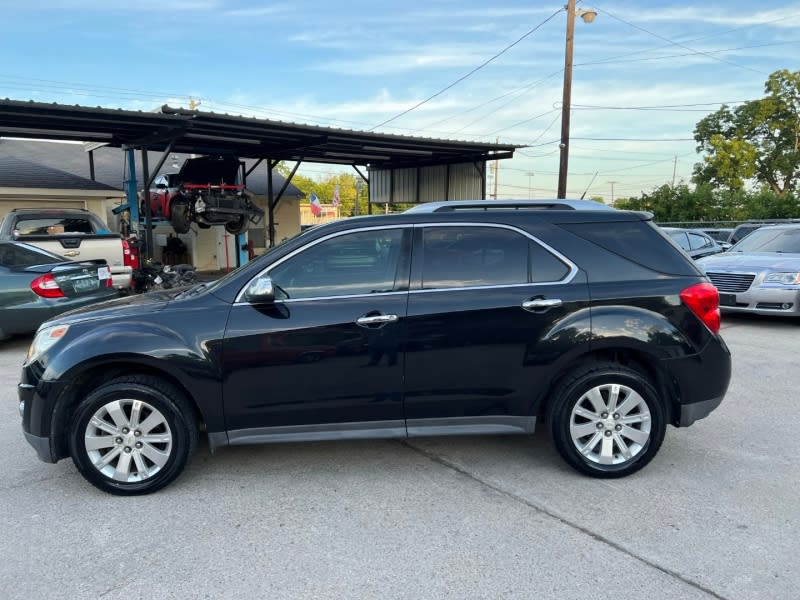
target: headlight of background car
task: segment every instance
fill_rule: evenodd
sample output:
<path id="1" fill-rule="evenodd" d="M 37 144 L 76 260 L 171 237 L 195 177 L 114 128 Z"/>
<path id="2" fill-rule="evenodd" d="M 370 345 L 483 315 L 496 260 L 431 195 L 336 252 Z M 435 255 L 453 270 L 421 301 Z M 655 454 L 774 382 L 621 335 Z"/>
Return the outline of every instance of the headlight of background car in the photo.
<path id="1" fill-rule="evenodd" d="M 38 331 L 28 351 L 26 362 L 29 363 L 35 360 L 60 340 L 62 339 L 69 329 L 69 325 L 61 325 L 57 326 L 52 326 L 44 328 Z"/>
<path id="2" fill-rule="evenodd" d="M 773 273 L 767 274 L 764 280 L 764 283 L 776 283 L 786 285 L 796 285 L 800 284 L 800 273 L 796 272 L 785 272 L 783 273 Z"/>

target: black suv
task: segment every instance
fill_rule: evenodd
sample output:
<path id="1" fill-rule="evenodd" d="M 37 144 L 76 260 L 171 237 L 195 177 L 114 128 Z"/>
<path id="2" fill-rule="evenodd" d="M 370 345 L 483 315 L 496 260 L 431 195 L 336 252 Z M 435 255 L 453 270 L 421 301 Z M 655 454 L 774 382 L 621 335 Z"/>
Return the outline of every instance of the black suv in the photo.
<path id="1" fill-rule="evenodd" d="M 401 214 L 353 218 L 311 228 L 212 284 L 124 298 L 48 321 L 37 333 L 24 364 L 19 394 L 24 433 L 43 461 L 54 462 L 70 455 L 80 472 L 99 489 L 118 494 L 141 494 L 159 489 L 177 477 L 191 457 L 203 430 L 211 448 L 261 442 L 511 433 L 530 434 L 543 419 L 561 456 L 577 470 L 596 477 L 619 477 L 635 472 L 652 459 L 662 442 L 667 424 L 686 426 L 710 413 L 722 401 L 730 379 L 730 353 L 719 335 L 718 293 L 688 257 L 651 223 L 649 214 L 604 209 L 588 201 L 478 201 L 425 204 Z"/>

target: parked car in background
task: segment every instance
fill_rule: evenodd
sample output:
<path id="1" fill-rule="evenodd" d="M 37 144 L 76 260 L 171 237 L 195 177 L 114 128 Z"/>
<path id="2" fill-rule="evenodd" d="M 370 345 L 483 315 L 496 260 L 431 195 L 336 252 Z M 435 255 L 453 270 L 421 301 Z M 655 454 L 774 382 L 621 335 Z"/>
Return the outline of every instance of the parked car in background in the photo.
<path id="1" fill-rule="evenodd" d="M 710 228 L 708 229 L 701 229 L 702 232 L 708 235 L 712 238 L 722 247 L 723 251 L 727 251 L 733 244 L 728 240 L 733 232 L 733 228 Z"/>
<path id="2" fill-rule="evenodd" d="M 215 282 L 198 285 L 178 294 L 171 290 L 121 299 L 106 307 L 84 309 L 43 324 L 32 343 L 18 387 L 23 431 L 44 462 L 70 457 L 85 478 L 103 491 L 123 495 L 149 493 L 173 481 L 192 457 L 200 431 L 207 432 L 210 447 L 270 442 L 510 433 L 530 435 L 538 422 L 544 423 L 564 461 L 583 474 L 604 478 L 627 476 L 645 466 L 659 450 L 668 424 L 685 427 L 711 413 L 724 398 L 731 374 L 731 356 L 719 333 L 718 293 L 692 261 L 651 223 L 649 214 L 614 210 L 588 201 L 456 201 L 424 204 L 403 213 L 347 219 L 310 228 Z"/>
<path id="3" fill-rule="evenodd" d="M 730 244 L 734 245 L 743 239 L 752 232 L 768 224 L 766 223 L 757 223 L 744 223 L 737 226 L 732 231 L 728 240 Z"/>
<path id="4" fill-rule="evenodd" d="M 720 292 L 720 305 L 723 312 L 741 312 L 765 315 L 800 316 L 800 223 L 779 225 L 765 225 L 758 228 L 725 253 L 701 259 L 698 263 Z"/>
<path id="5" fill-rule="evenodd" d="M 68 260 L 104 260 L 110 268 L 114 287 L 126 292 L 132 284 L 132 275 L 138 261 L 129 244 L 120 234 L 111 232 L 98 216 L 84 209 L 48 208 L 16 208 L 5 215 L 0 225 L 0 240 L 14 240 L 28 243 L 63 257 Z"/>
<path id="6" fill-rule="evenodd" d="M 700 230 L 711 237 L 719 243 L 729 243 L 729 239 L 734 229 L 732 228 L 704 228 Z"/>
<path id="7" fill-rule="evenodd" d="M 16 334 L 33 332 L 43 322 L 63 312 L 116 297 L 117 293 L 112 286 L 110 270 L 103 260 L 77 262 L 69 261 L 60 256 L 21 242 L 0 241 L 0 339 Z"/>
<path id="8" fill-rule="evenodd" d="M 685 251 L 693 259 L 698 259 L 702 257 L 723 252 L 724 248 L 712 237 L 700 230 L 668 227 L 663 227 L 662 230 Z"/>

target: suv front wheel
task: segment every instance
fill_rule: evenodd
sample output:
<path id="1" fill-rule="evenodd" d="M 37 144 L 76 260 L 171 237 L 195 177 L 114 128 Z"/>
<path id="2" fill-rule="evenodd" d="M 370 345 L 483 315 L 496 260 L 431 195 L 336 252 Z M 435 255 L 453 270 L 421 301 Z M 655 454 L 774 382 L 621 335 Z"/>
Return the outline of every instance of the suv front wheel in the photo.
<path id="1" fill-rule="evenodd" d="M 551 436 L 558 451 L 569 464 L 582 473 L 601 478 L 613 478 L 626 476 L 644 467 L 657 452 L 664 438 L 666 427 L 665 410 L 661 399 L 651 383 L 639 372 L 615 363 L 598 363 L 580 369 L 560 382 L 555 389 L 552 401 L 549 405 L 547 417 Z"/>
<path id="2" fill-rule="evenodd" d="M 101 386 L 87 396 L 79 405 L 73 416 L 69 437 L 71 455 L 76 466 L 85 478 L 101 490 L 119 495 L 137 495 L 153 492 L 168 484 L 178 476 L 189 461 L 196 446 L 198 434 L 191 407 L 176 387 L 153 376 L 127 376 L 115 379 Z"/>

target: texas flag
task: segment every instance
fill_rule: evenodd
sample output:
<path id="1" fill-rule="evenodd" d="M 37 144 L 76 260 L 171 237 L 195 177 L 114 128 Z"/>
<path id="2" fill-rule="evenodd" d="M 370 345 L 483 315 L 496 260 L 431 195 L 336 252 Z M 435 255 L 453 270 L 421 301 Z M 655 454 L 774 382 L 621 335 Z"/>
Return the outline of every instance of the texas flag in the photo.
<path id="1" fill-rule="evenodd" d="M 310 196 L 310 208 L 312 215 L 317 216 L 321 216 L 322 209 L 320 201 L 318 197 L 313 193 Z"/>

